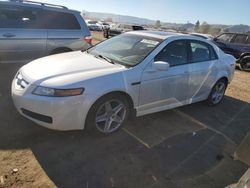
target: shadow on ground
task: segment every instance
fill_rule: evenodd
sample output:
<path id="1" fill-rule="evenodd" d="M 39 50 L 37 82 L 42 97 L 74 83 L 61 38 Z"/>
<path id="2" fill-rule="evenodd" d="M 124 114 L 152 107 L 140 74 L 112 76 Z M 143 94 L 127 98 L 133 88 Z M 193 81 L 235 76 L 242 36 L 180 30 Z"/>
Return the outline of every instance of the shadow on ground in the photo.
<path id="1" fill-rule="evenodd" d="M 83 131 L 61 132 L 52 131 L 42 128 L 20 116 L 15 110 L 10 97 L 10 84 L 18 66 L 2 66 L 0 80 L 0 151 L 30 149 L 47 176 L 59 187 L 136 187 L 213 187 L 222 187 L 237 181 L 248 167 L 241 162 L 233 160 L 232 155 L 237 146 L 250 129 L 250 121 L 249 117 L 250 109 L 250 104 L 227 96 L 221 105 L 215 107 L 207 107 L 203 102 L 163 112 L 141 117 L 129 122 L 121 131 L 106 137 Z M 33 169 L 26 169 L 32 173 Z"/>

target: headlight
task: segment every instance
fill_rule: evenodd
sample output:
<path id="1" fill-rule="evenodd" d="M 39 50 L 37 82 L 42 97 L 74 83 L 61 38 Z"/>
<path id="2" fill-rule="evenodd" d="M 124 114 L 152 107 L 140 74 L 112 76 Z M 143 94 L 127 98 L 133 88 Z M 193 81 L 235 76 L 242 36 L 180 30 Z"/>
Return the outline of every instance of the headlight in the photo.
<path id="1" fill-rule="evenodd" d="M 50 88 L 39 86 L 37 87 L 36 87 L 32 93 L 32 94 L 44 96 L 53 97 L 62 97 L 75 96 L 80 95 L 84 92 L 84 88 L 68 89 L 56 89 Z"/>

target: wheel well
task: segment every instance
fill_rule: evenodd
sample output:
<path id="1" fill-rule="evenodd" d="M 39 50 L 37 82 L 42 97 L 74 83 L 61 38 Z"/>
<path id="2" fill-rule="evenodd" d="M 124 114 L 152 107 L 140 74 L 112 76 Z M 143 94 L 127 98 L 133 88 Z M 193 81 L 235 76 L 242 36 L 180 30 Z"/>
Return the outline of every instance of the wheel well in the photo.
<path id="1" fill-rule="evenodd" d="M 106 94 L 102 96 L 97 99 L 98 100 L 103 97 L 105 97 L 109 95 L 119 95 L 125 97 L 129 104 L 132 110 L 134 107 L 134 103 L 130 95 L 125 92 L 121 91 L 113 91 L 115 92 L 111 92 Z"/>
<path id="2" fill-rule="evenodd" d="M 91 109 L 94 104 L 99 100 L 104 97 L 111 95 L 118 95 L 122 96 L 128 101 L 131 112 L 130 110 L 130 117 L 135 117 L 136 115 L 136 111 L 134 107 L 134 103 L 131 96 L 125 92 L 121 91 L 112 91 L 114 92 L 107 93 L 101 96 L 94 102 L 90 108 Z"/>
<path id="3" fill-rule="evenodd" d="M 226 83 L 227 86 L 228 82 L 228 78 L 226 77 L 222 77 L 217 81 L 222 80 L 224 80 Z"/>
<path id="4" fill-rule="evenodd" d="M 57 48 L 51 51 L 50 54 L 51 55 L 65 52 L 69 52 L 73 50 L 72 49 L 65 47 L 59 47 L 61 48 Z"/>
<path id="5" fill-rule="evenodd" d="M 242 53 L 240 57 L 240 59 L 242 59 L 248 56 L 249 57 L 250 57 L 250 53 Z"/>

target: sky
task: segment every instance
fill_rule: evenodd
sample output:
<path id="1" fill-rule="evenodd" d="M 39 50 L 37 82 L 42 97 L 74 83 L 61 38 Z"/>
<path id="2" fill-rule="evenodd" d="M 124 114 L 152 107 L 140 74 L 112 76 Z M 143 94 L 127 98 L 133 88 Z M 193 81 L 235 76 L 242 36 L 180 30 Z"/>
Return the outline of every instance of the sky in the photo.
<path id="1" fill-rule="evenodd" d="M 133 16 L 155 20 L 160 20 L 164 22 L 179 23 L 185 23 L 189 22 L 194 23 L 198 20 L 201 22 L 205 21 L 211 24 L 224 24 L 228 25 L 239 24 L 243 24 L 250 25 L 250 0 L 66 0 L 62 1 L 58 0 L 41 0 L 39 1 L 50 3 L 63 5 L 69 8 L 81 11 L 83 10 L 87 11 L 96 12 L 112 13 L 117 14 Z"/>

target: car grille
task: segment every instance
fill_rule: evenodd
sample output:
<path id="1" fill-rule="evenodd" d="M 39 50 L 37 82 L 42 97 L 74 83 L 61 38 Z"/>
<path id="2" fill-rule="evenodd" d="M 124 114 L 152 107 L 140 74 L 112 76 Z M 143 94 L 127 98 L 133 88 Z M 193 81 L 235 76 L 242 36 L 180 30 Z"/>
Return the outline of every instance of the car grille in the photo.
<path id="1" fill-rule="evenodd" d="M 29 84 L 29 82 L 28 82 L 24 79 L 20 73 L 18 73 L 16 77 L 16 86 L 17 86 L 22 89 L 25 89 Z"/>

